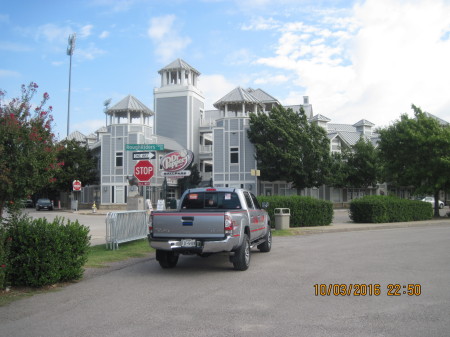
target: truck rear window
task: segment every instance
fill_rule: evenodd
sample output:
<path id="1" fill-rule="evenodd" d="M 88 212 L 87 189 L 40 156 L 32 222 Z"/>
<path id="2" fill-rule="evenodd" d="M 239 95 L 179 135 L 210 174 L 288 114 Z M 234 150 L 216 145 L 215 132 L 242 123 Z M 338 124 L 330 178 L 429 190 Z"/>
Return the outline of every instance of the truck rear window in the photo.
<path id="1" fill-rule="evenodd" d="M 240 209 L 241 207 L 239 199 L 237 194 L 232 192 L 194 192 L 186 195 L 182 203 L 181 208 L 184 209 Z"/>

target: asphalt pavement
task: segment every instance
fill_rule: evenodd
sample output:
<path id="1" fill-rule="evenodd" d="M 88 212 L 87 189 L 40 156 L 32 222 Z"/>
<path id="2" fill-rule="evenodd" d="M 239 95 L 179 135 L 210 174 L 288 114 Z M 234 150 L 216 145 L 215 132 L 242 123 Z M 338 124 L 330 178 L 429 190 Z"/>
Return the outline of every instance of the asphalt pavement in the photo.
<path id="1" fill-rule="evenodd" d="M 449 245 L 450 227 L 430 221 L 431 225 L 425 224 L 419 227 L 340 232 L 317 235 L 301 235 L 275 238 L 271 253 L 261 253 L 256 248 L 251 251 L 251 267 L 246 272 L 234 271 L 226 254 L 218 254 L 205 258 L 195 256 L 182 256 L 176 268 L 168 270 L 160 268 L 153 255 L 113 268 L 99 268 L 99 274 L 55 291 L 37 295 L 0 307 L 0 336 L 17 337 L 98 337 L 145 336 L 248 337 L 297 336 L 326 337 L 402 337 L 447 336 L 450 329 L 450 292 L 446 291 L 450 275 Z M 407 294 L 412 286 L 413 294 Z"/>

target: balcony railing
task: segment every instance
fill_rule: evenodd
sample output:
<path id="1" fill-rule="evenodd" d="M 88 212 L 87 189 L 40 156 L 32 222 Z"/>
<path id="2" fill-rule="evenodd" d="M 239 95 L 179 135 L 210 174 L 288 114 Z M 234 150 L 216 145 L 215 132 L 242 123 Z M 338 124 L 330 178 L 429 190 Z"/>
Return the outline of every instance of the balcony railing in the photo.
<path id="1" fill-rule="evenodd" d="M 202 154 L 207 154 L 212 153 L 212 145 L 200 145 L 199 149 L 199 153 Z"/>

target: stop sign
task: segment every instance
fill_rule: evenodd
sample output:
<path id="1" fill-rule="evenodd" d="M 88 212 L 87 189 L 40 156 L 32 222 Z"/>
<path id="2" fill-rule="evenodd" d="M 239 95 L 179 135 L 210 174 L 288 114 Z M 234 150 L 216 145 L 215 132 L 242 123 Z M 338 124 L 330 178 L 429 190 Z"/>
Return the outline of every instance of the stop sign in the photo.
<path id="1" fill-rule="evenodd" d="M 135 165 L 134 172 L 135 177 L 140 181 L 145 182 L 150 180 L 153 176 L 154 172 L 154 168 L 152 164 L 148 161 L 146 160 L 142 160 L 144 161 L 140 161 Z"/>

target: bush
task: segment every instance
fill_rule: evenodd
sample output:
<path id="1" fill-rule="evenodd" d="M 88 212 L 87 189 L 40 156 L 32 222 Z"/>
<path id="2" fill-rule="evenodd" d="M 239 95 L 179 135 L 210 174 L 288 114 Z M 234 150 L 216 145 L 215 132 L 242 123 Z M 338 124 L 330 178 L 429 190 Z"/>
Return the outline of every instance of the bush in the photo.
<path id="1" fill-rule="evenodd" d="M 8 281 L 13 285 L 39 287 L 60 282 L 75 280 L 81 278 L 83 274 L 83 266 L 87 260 L 89 244 L 89 229 L 76 221 L 72 222 L 68 220 L 65 225 L 62 218 L 57 218 L 51 223 L 44 218 L 34 219 L 23 217 L 9 225 L 8 237 L 11 237 L 10 257 L 7 272 Z"/>
<path id="2" fill-rule="evenodd" d="M 432 218 L 433 214 L 433 210 L 431 204 L 420 201 L 401 199 L 397 197 L 389 196 L 366 196 L 361 198 L 353 200 L 350 205 L 350 219 L 358 223 L 379 223 L 398 222 L 413 221 L 428 220 Z"/>
<path id="3" fill-rule="evenodd" d="M 11 244 L 10 245 L 11 241 L 9 237 L 5 227 L 1 226 L 0 227 L 0 289 L 2 289 L 6 288 L 7 284 L 7 271 L 9 263 L 8 261 L 9 257 L 9 253 Z"/>
<path id="4" fill-rule="evenodd" d="M 269 202 L 269 206 L 267 210 L 273 226 L 275 223 L 274 208 L 290 208 L 290 227 L 319 226 L 327 225 L 331 224 L 333 217 L 333 210 L 332 203 L 328 201 L 316 199 L 311 197 L 297 196 L 259 196 L 258 199 L 259 203 L 265 202 Z"/>

